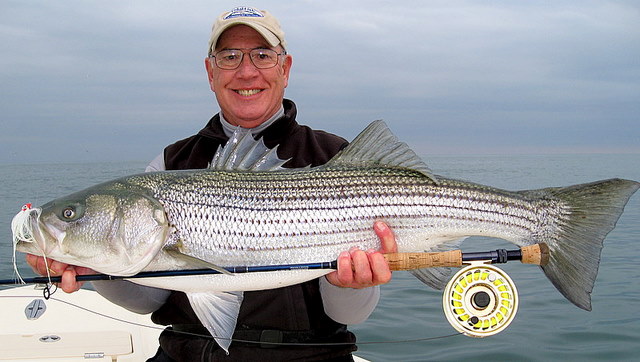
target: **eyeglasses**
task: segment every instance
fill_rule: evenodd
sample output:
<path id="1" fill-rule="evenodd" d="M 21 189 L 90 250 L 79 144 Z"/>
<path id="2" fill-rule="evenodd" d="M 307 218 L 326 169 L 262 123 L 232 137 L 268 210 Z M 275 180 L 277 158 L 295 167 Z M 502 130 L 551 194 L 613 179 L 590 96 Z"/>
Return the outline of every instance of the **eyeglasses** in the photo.
<path id="1" fill-rule="evenodd" d="M 244 54 L 249 54 L 251 62 L 256 68 L 263 69 L 272 68 L 278 64 L 278 57 L 282 55 L 287 55 L 286 51 L 279 53 L 271 49 L 261 48 L 256 48 L 254 49 L 226 49 L 213 54 L 209 55 L 210 58 L 214 58 L 216 66 L 222 69 L 231 70 L 238 68 L 242 62 Z"/>

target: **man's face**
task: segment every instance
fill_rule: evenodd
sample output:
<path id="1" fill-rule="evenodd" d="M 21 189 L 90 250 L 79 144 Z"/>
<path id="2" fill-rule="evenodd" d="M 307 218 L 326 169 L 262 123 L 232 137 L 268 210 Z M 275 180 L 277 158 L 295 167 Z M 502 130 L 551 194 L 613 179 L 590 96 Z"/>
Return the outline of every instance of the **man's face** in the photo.
<path id="1" fill-rule="evenodd" d="M 275 67 L 267 69 L 258 69 L 252 63 L 248 54 L 245 54 L 241 64 L 237 69 L 229 70 L 220 69 L 214 64 L 215 60 L 211 58 L 204 59 L 211 88 L 215 95 L 225 119 L 232 124 L 248 128 L 256 127 L 265 121 L 281 108 L 284 90 L 287 86 L 292 59 L 289 55 L 279 57 L 278 63 Z M 250 27 L 241 25 L 228 28 L 219 38 L 214 53 L 226 49 L 243 49 L 266 48 L 272 49 L 266 40 L 256 31 Z M 282 53 L 283 49 L 279 46 L 274 48 L 278 53 Z"/>

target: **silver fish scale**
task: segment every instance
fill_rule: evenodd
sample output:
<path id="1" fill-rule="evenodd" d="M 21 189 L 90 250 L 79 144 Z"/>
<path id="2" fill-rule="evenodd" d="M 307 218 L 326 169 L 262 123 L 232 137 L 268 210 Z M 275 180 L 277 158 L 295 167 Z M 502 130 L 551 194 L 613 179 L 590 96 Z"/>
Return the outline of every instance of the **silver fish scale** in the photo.
<path id="1" fill-rule="evenodd" d="M 365 249 L 378 248 L 379 243 L 372 229 L 373 220 L 388 221 L 396 233 L 400 250 L 414 250 L 418 242 L 423 246 L 425 239 L 441 240 L 472 235 L 488 235 L 516 241 L 548 237 L 557 227 L 557 219 L 562 216 L 562 205 L 556 200 L 532 200 L 518 193 L 507 192 L 476 184 L 438 178 L 438 186 L 420 172 L 401 168 L 334 168 L 320 167 L 306 170 L 266 172 L 224 171 L 212 170 L 150 175 L 155 180 L 137 180 L 142 184 L 153 187 L 155 196 L 164 206 L 170 222 L 175 228 L 182 252 L 222 266 L 239 265 L 258 265 L 311 262 L 334 259 L 341 252 L 354 246 Z"/>

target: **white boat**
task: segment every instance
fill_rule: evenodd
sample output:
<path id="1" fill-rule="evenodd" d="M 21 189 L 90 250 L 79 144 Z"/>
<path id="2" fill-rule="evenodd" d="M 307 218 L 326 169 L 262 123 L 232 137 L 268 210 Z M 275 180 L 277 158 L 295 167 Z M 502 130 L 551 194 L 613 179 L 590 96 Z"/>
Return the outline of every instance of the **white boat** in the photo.
<path id="1" fill-rule="evenodd" d="M 71 294 L 58 291 L 45 301 L 42 288 L 32 285 L 0 290 L 0 361 L 27 361 L 50 362 L 99 360 L 117 362 L 133 361 L 141 362 L 155 355 L 158 347 L 158 337 L 164 327 L 156 325 L 150 320 L 150 314 L 142 315 L 131 312 L 112 303 L 94 291 L 83 289 Z M 354 356 L 355 361 L 366 362 L 366 360 Z"/>
<path id="2" fill-rule="evenodd" d="M 43 290 L 32 285 L 13 288 L 0 291 L 0 361 L 74 361 L 101 360 L 122 362 L 127 361 L 143 361 L 155 355 L 158 345 L 158 336 L 164 327 L 152 324 L 149 315 L 142 315 L 131 312 L 108 301 L 94 291 L 83 289 L 70 295 L 59 290 L 47 300 L 43 297 Z"/>

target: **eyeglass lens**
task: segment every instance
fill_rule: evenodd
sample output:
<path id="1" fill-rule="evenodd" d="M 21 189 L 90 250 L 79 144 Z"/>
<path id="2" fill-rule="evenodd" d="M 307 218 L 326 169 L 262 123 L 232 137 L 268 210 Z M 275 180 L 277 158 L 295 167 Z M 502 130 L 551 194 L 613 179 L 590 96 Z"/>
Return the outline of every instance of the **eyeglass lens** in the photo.
<path id="1" fill-rule="evenodd" d="M 236 69 L 242 62 L 245 52 L 239 49 L 226 49 L 214 54 L 216 65 L 222 69 Z M 274 67 L 277 64 L 279 55 L 275 50 L 258 48 L 256 49 L 251 49 L 248 53 L 253 65 L 262 69 Z"/>

